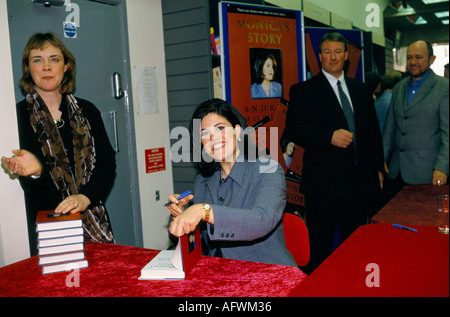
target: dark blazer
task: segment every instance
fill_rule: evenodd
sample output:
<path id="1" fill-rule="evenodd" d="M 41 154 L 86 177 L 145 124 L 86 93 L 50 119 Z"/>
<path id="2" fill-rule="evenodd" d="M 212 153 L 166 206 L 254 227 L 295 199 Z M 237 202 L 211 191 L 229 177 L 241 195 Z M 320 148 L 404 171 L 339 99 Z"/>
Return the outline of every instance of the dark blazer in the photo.
<path id="1" fill-rule="evenodd" d="M 286 130 L 291 140 L 304 148 L 303 165 L 301 189 L 305 194 L 323 194 L 341 197 L 356 197 L 371 196 L 380 190 L 378 172 L 383 170 L 383 152 L 381 135 L 372 97 L 361 82 L 347 77 L 345 79 L 354 110 L 357 142 L 356 158 L 357 162 L 355 166 L 355 148 L 351 145 L 345 149 L 332 146 L 331 141 L 334 130 L 349 129 L 338 99 L 324 74 L 320 72 L 319 74 L 307 81 L 293 85 L 290 90 L 290 102 L 286 122 Z"/>

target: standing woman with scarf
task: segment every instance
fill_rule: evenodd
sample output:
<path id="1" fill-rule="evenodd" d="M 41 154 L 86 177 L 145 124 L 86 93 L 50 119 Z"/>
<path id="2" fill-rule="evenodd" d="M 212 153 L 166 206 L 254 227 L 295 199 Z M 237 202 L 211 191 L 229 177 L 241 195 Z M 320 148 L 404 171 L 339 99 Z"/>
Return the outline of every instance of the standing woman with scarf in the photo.
<path id="1" fill-rule="evenodd" d="M 27 93 L 26 99 L 17 104 L 17 113 L 20 144 L 21 150 L 14 150 L 11 158 L 2 157 L 3 166 L 13 174 L 17 174 L 25 194 L 30 250 L 32 255 L 37 254 L 37 242 L 35 228 L 35 223 L 38 211 L 45 210 L 54 210 L 58 213 L 73 213 L 78 212 L 82 213 L 85 240 L 113 243 L 114 240 L 108 216 L 103 204 L 115 177 L 115 153 L 110 144 L 99 110 L 89 101 L 74 97 L 71 93 L 75 86 L 76 60 L 56 35 L 49 33 L 37 33 L 30 38 L 24 50 L 22 61 L 23 76 L 20 81 L 21 88 Z"/>

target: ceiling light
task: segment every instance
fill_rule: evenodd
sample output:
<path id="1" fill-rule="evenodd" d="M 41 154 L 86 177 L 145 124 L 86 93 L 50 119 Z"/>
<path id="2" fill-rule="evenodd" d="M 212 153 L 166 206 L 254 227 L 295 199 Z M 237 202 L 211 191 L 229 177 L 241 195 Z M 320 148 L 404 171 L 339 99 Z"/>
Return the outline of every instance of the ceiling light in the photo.
<path id="1" fill-rule="evenodd" d="M 425 4 L 431 4 L 444 2 L 448 2 L 450 0 L 423 0 L 421 1 Z"/>
<path id="2" fill-rule="evenodd" d="M 414 11 L 414 9 L 408 4 L 404 1 L 403 1 L 394 0 L 389 3 L 390 6 L 400 12 L 410 11 Z"/>
<path id="3" fill-rule="evenodd" d="M 447 20 L 441 20 L 441 21 L 444 25 L 448 25 L 449 23 L 449 19 L 445 19 Z"/>
<path id="4" fill-rule="evenodd" d="M 403 12 L 411 11 L 415 11 L 414 7 L 413 9 L 409 4 L 405 7 L 403 6 L 398 9 L 398 11 Z"/>
<path id="5" fill-rule="evenodd" d="M 449 15 L 449 11 L 444 11 L 440 12 L 436 12 L 435 15 L 437 18 L 441 18 L 448 17 Z"/>
<path id="6" fill-rule="evenodd" d="M 409 21 L 415 25 L 421 25 L 429 23 L 421 16 L 416 15 L 412 15 L 407 17 L 408 21 Z"/>
<path id="7" fill-rule="evenodd" d="M 43 4 L 46 7 L 50 7 L 51 5 L 56 6 L 61 6 L 65 4 L 65 0 L 29 0 L 33 3 Z"/>

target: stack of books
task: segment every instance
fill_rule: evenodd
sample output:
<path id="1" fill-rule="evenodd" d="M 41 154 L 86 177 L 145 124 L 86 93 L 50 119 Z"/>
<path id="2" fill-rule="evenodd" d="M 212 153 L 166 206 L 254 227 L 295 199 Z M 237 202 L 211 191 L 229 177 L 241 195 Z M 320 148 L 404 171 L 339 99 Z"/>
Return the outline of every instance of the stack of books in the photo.
<path id="1" fill-rule="evenodd" d="M 88 266 L 84 251 L 84 241 L 81 213 L 71 213 L 62 215 L 54 213 L 54 211 L 39 211 L 36 222 L 36 229 L 38 236 L 38 250 L 39 264 L 42 268 L 42 273 L 45 274 L 83 268 Z"/>

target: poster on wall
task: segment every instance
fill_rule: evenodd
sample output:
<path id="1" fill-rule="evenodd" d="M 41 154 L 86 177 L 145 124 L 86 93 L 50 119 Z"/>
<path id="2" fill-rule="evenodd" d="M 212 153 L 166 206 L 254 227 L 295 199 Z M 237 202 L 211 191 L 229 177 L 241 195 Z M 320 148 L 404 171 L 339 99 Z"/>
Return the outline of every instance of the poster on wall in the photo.
<path id="1" fill-rule="evenodd" d="M 265 151 L 270 154 L 272 159 L 277 160 L 283 167 L 285 171 L 288 190 L 287 201 L 295 206 L 304 206 L 304 200 L 300 190 L 302 153 L 302 149 L 295 149 L 295 145 L 284 142 L 282 135 L 284 129 L 289 96 L 289 89 L 294 84 L 305 80 L 306 74 L 304 47 L 303 15 L 302 11 L 289 10 L 272 7 L 220 2 L 219 7 L 223 99 L 235 106 L 245 117 L 249 126 L 253 126 L 257 131 L 254 137 L 260 151 Z"/>

